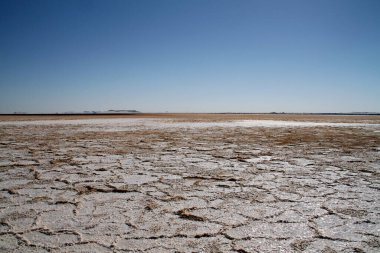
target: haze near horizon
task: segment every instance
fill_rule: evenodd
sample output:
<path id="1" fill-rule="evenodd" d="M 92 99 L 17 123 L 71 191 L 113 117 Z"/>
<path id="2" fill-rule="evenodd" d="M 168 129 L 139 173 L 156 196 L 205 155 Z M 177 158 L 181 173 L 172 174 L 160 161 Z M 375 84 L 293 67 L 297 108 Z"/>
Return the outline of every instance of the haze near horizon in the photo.
<path id="1" fill-rule="evenodd" d="M 121 109 L 149 112 L 374 112 L 380 112 L 380 0 L 326 0 L 314 1 L 292 0 L 260 0 L 177 1 L 173 0 L 107 1 L 87 0 L 45 1 L 1 0 L 0 8 L 0 113 L 26 112 L 31 113 L 49 113 L 75 111 Z"/>

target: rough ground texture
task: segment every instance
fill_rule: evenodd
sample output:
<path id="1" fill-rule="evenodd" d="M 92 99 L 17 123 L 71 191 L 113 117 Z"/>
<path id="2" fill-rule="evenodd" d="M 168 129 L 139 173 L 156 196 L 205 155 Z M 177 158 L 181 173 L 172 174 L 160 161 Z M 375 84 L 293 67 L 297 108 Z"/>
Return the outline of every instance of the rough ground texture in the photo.
<path id="1" fill-rule="evenodd" d="M 237 127 L 202 126 L 170 127 L 170 123 L 158 123 L 167 127 L 141 126 L 134 124 L 115 129 L 112 124 L 82 124 L 31 125 L 0 125 L 0 252 L 326 252 L 380 252 L 380 130 L 378 126 L 364 127 L 333 126 Z"/>

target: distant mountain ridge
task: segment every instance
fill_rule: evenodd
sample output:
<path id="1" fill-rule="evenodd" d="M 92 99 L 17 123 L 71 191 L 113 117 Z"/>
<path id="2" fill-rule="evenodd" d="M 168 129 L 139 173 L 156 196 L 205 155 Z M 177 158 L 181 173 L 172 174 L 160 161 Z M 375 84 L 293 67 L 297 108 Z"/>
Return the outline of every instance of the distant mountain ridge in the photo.
<path id="1" fill-rule="evenodd" d="M 142 113 L 136 110 L 125 110 L 121 109 L 123 110 L 116 110 L 100 111 L 87 111 L 81 112 L 84 114 L 121 114 L 140 113 Z"/>

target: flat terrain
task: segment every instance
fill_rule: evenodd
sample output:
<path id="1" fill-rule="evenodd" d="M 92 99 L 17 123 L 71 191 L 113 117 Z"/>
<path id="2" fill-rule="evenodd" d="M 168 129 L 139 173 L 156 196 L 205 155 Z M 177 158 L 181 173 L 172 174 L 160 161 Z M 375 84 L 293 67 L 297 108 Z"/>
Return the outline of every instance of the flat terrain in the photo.
<path id="1" fill-rule="evenodd" d="M 186 114 L 166 115 L 115 116 L 37 116 L 2 116 L 0 124 L 0 252 L 326 252 L 380 252 L 380 116 L 252 115 Z"/>
<path id="2" fill-rule="evenodd" d="M 232 114 L 224 113 L 226 114 L 216 113 L 142 113 L 140 114 L 94 114 L 60 115 L 59 114 L 55 115 L 0 115 L 0 121 L 22 121 L 45 120 L 62 120 L 85 119 L 112 119 L 133 118 L 131 119 L 140 118 L 152 118 L 175 119 L 180 119 L 188 121 L 214 121 L 237 120 L 283 120 L 290 121 L 288 120 L 301 121 L 319 121 L 342 122 L 351 122 L 364 121 L 380 123 L 380 115 L 323 115 L 301 114 Z"/>

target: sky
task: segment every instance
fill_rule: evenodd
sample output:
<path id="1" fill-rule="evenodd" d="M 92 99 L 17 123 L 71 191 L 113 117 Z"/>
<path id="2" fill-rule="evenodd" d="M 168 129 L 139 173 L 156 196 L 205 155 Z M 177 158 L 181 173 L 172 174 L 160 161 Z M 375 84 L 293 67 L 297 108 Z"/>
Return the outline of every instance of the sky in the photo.
<path id="1" fill-rule="evenodd" d="M 26 112 L 31 113 L 79 112 L 87 110 L 131 109 L 146 112 L 380 112 L 380 0 L 213 0 L 64 0 L 0 0 L 0 113 Z"/>

